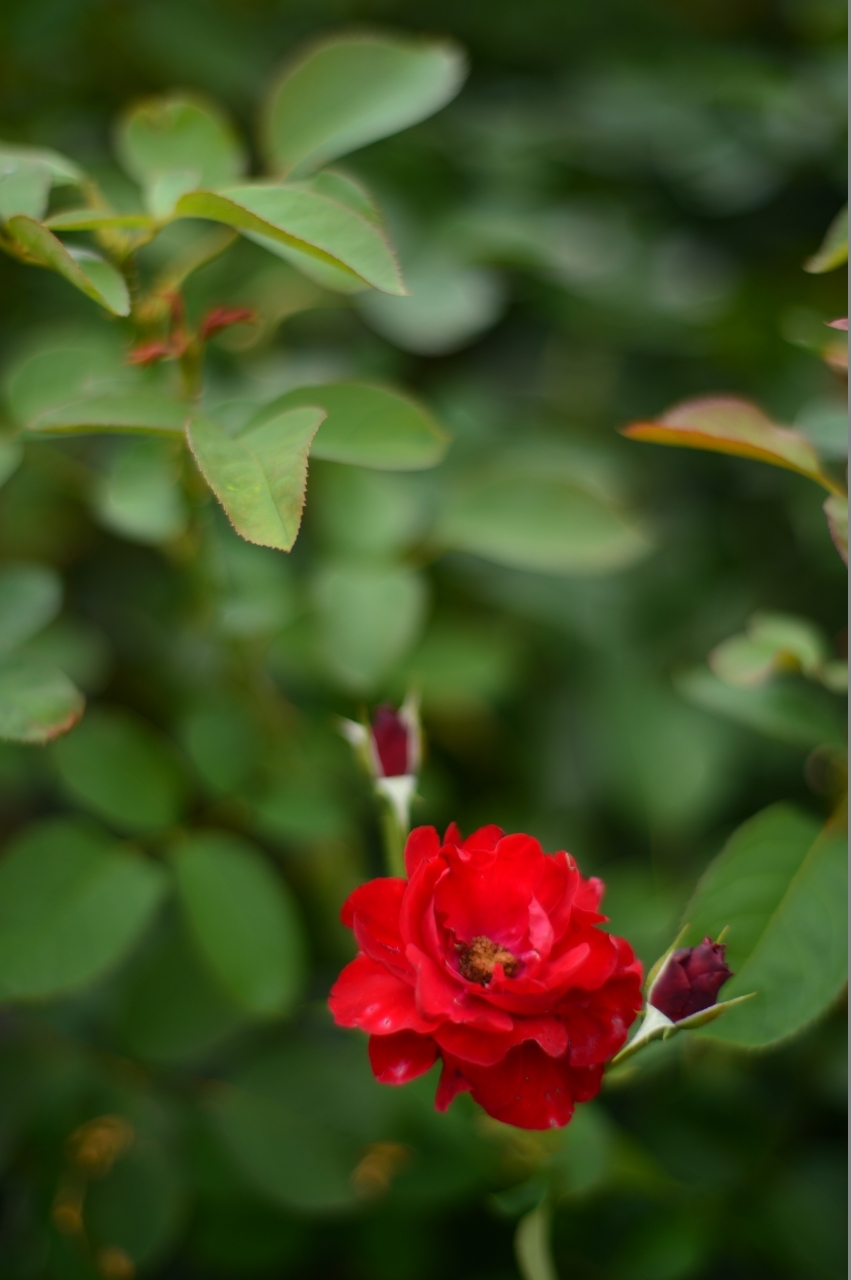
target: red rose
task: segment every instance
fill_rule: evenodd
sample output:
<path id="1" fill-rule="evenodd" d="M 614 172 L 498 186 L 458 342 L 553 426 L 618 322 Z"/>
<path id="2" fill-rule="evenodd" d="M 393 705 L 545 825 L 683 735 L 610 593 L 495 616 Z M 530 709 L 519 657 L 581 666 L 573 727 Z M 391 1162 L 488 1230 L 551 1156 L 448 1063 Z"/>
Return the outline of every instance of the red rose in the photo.
<path id="1" fill-rule="evenodd" d="M 521 834 L 505 836 L 495 825 L 483 828 L 464 841 L 453 823 L 441 844 L 435 828 L 421 827 L 411 833 L 404 853 L 408 878 L 381 878 L 358 887 L 343 906 L 342 921 L 354 930 L 360 951 L 334 984 L 329 1002 L 336 1023 L 370 1033 L 369 1052 L 374 1075 L 384 1083 L 403 1084 L 428 1070 L 439 1055 L 443 1064 L 435 1105 L 444 1111 L 457 1093 L 467 1090 L 492 1117 L 525 1129 L 560 1127 L 571 1119 L 575 1102 L 588 1100 L 599 1091 L 604 1063 L 619 1050 L 641 1005 L 641 967 L 628 944 L 596 927 L 606 918 L 596 912 L 604 889 L 599 879 L 583 880 L 572 857 L 563 851 L 548 857 L 534 838 Z"/>

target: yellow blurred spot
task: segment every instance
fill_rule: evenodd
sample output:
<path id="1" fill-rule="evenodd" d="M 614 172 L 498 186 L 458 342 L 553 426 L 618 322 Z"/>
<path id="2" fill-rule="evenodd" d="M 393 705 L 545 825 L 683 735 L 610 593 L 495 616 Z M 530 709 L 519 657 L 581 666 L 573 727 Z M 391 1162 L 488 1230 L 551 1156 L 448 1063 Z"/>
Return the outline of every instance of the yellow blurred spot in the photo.
<path id="1" fill-rule="evenodd" d="M 357 1193 L 364 1196 L 381 1194 L 387 1190 L 391 1181 L 410 1160 L 412 1153 L 410 1148 L 402 1144 L 386 1142 L 372 1143 L 351 1175 L 352 1185 Z"/>
<path id="2" fill-rule="evenodd" d="M 59 1185 L 51 1211 L 51 1219 L 57 1230 L 66 1235 L 75 1235 L 83 1232 L 83 1219 L 82 1215 L 85 1192 L 85 1185 L 76 1179 L 72 1180 L 66 1179 Z"/>
<path id="3" fill-rule="evenodd" d="M 136 1272 L 135 1264 L 126 1252 L 117 1247 L 109 1246 L 99 1250 L 96 1260 L 98 1272 L 107 1280 L 134 1280 Z"/>
<path id="4" fill-rule="evenodd" d="M 90 1178 L 102 1177 L 108 1173 L 116 1159 L 132 1145 L 135 1135 L 133 1128 L 120 1116 L 107 1114 L 93 1119 L 83 1124 L 70 1135 L 67 1144 L 69 1159 L 81 1173 Z"/>

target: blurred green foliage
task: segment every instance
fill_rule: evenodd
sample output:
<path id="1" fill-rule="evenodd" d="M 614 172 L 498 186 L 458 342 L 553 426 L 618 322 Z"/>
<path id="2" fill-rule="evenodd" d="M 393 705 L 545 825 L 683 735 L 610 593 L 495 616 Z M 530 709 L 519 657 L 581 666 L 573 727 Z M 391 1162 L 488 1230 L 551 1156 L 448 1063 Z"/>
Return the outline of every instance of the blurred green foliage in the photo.
<path id="1" fill-rule="evenodd" d="M 634 1058 L 562 1134 L 522 1134 L 484 1120 L 463 1097 L 437 1117 L 429 1078 L 397 1091 L 373 1083 L 361 1039 L 333 1031 L 323 1000 L 351 945 L 336 917 L 347 892 L 381 868 L 380 838 L 369 795 L 334 719 L 419 684 L 429 748 L 414 821 L 527 830 L 607 881 L 610 919 L 649 965 L 669 945 L 695 881 L 738 824 L 777 800 L 796 803 L 797 861 L 842 789 L 839 704 L 825 673 L 844 653 L 843 576 L 814 487 L 803 477 L 746 460 L 637 445 L 615 432 L 688 396 L 725 391 L 757 400 L 776 422 L 795 423 L 836 468 L 843 460 L 840 384 L 820 359 L 826 321 L 845 313 L 840 277 L 803 272 L 843 200 L 844 12 L 831 0 L 603 0 L 602 4 L 230 0 L 7 0 L 0 18 L 0 130 L 7 141 L 66 152 L 95 175 L 118 209 L 133 207 L 131 185 L 112 160 L 115 120 L 132 100 L 178 89 L 222 102 L 249 139 L 262 90 L 299 43 L 352 25 L 451 35 L 468 49 L 472 72 L 463 93 L 433 119 L 345 158 L 345 169 L 379 198 L 413 296 L 334 292 L 243 240 L 188 279 L 190 316 L 225 302 L 257 308 L 259 321 L 213 339 L 205 408 L 236 431 L 272 400 L 289 410 L 329 380 L 393 384 L 418 397 L 454 440 L 434 470 L 369 470 L 332 450 L 311 461 L 305 522 L 291 556 L 240 541 L 171 440 L 92 436 L 0 443 L 1 684 L 50 671 L 48 719 L 85 718 L 52 746 L 0 745 L 0 977 L 5 1004 L 0 1025 L 0 1274 L 58 1280 L 247 1276 L 398 1280 L 514 1280 L 513 1223 L 554 1179 L 558 1271 L 588 1280 L 839 1280 L 844 1274 L 844 1039 L 838 1011 L 768 1056 L 685 1035 Z M 80 385 L 114 367 L 128 335 L 60 277 L 1 258 L 5 422 L 35 422 L 55 404 L 43 350 L 69 346 Z M 755 612 L 804 619 L 819 659 L 778 660 L 794 643 L 754 634 Z M 142 253 L 152 273 L 185 246 L 177 223 Z M 412 409 L 408 447 L 416 452 L 435 428 Z M 136 371 L 126 370 L 127 405 L 138 412 Z M 253 929 L 228 907 L 250 901 Z"/>

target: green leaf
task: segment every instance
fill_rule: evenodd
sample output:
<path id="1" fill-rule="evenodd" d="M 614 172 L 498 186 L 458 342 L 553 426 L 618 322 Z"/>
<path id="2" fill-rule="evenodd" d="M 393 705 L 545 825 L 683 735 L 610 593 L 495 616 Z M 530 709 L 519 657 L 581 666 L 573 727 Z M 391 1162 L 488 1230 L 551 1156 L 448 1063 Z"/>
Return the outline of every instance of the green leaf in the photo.
<path id="1" fill-rule="evenodd" d="M 91 250 L 79 248 L 69 249 L 42 224 L 24 215 L 17 215 L 8 220 L 7 229 L 16 243 L 25 253 L 27 260 L 59 273 L 78 289 L 113 314 L 127 316 L 130 310 L 130 297 L 125 280 L 113 266 Z"/>
<path id="2" fill-rule="evenodd" d="M 184 843 L 173 853 L 178 889 L 193 940 L 211 970 L 237 1004 L 257 1016 L 266 1017 L 289 1013 L 300 992 L 305 972 L 304 937 L 297 906 L 283 879 L 253 845 L 232 834 L 204 831 Z"/>
<path id="3" fill-rule="evenodd" d="M 705 936 L 716 937 L 726 927 L 727 960 L 735 976 L 722 990 L 725 1001 L 756 991 L 756 997 L 729 1011 L 702 1034 L 743 1046 L 764 1047 L 797 1033 L 828 1009 L 843 987 L 847 972 L 847 943 L 845 909 L 847 898 L 846 843 L 844 829 L 830 825 L 821 830 L 818 821 L 789 805 L 779 804 L 762 811 L 738 829 L 706 872 L 683 916 L 691 927 L 685 945 L 693 945 Z"/>
<path id="4" fill-rule="evenodd" d="M 62 586 L 60 578 L 53 569 L 42 565 L 18 563 L 0 570 L 0 654 L 6 654 L 15 649 L 50 623 L 60 610 L 62 601 Z"/>
<path id="5" fill-rule="evenodd" d="M 35 148 L 0 141 L 0 172 L 7 172 L 20 165 L 31 164 L 43 166 L 49 171 L 53 185 L 78 185 L 84 181 L 85 174 L 74 162 L 57 152 L 50 149 Z"/>
<path id="6" fill-rule="evenodd" d="M 185 189 L 222 186 L 237 179 L 245 169 L 246 159 L 243 146 L 230 123 L 214 103 L 194 95 L 176 94 L 147 99 L 133 105 L 119 120 L 116 133 L 116 149 L 122 165 L 142 186 L 148 188 L 163 175 L 183 172 L 189 175 L 191 185 Z"/>
<path id="7" fill-rule="evenodd" d="M 130 951 L 150 921 L 166 887 L 162 869 L 139 854 L 122 848 L 96 827 L 74 820 L 54 820 L 26 830 L 0 860 L 0 998 L 30 999 L 56 996 L 84 987 L 115 966 Z"/>
<path id="8" fill-rule="evenodd" d="M 95 231 L 122 229 L 154 230 L 157 221 L 149 214 L 143 212 L 131 213 L 119 213 L 108 210 L 85 208 L 64 211 L 53 215 L 46 220 L 44 225 L 51 230 L 78 231 L 90 230 Z"/>
<path id="9" fill-rule="evenodd" d="M 179 459 L 168 442 L 151 438 L 125 442 L 112 457 L 108 471 L 98 480 L 93 496 L 93 506 L 100 523 L 122 536 L 137 542 L 156 545 L 173 540 L 185 532 L 190 517 L 178 480 Z"/>
<path id="10" fill-rule="evenodd" d="M 693 704 L 737 722 L 777 740 L 807 751 L 823 744 L 842 744 L 844 740 L 842 721 L 832 700 L 817 689 L 793 680 L 776 680 L 769 684 L 755 687 L 736 687 L 721 680 L 708 668 L 697 667 L 677 673 L 673 680 L 679 694 Z"/>
<path id="11" fill-rule="evenodd" d="M 340 683 L 355 692 L 370 691 L 411 648 L 420 634 L 426 616 L 427 592 L 423 577 L 405 568 L 341 563 L 325 567 L 317 577 L 314 591 L 323 653 L 327 667 Z"/>
<path id="12" fill-rule="evenodd" d="M 832 495 L 825 502 L 823 508 L 825 512 L 832 539 L 844 563 L 848 565 L 848 500 L 844 496 Z"/>
<path id="13" fill-rule="evenodd" d="M 708 657 L 710 667 L 721 680 L 731 685 L 746 687 L 762 684 L 781 671 L 800 670 L 806 675 L 816 678 L 827 656 L 826 644 L 820 630 L 807 620 L 791 615 L 767 613 L 757 613 L 749 620 L 746 633 L 733 636 L 719 644 Z"/>
<path id="14" fill-rule="evenodd" d="M 0 220 L 5 221 L 19 213 L 35 219 L 41 218 L 47 206 L 52 180 L 49 168 L 42 163 L 29 161 L 19 162 L 7 169 L 0 155 Z"/>
<path id="15" fill-rule="evenodd" d="M 24 427 L 46 411 L 76 400 L 84 399 L 89 395 L 128 386 L 139 380 L 139 373 L 120 363 L 117 353 L 81 346 L 75 347 L 50 347 L 29 355 L 13 366 L 7 382 L 7 397 L 13 418 Z"/>
<path id="16" fill-rule="evenodd" d="M 429 356 L 449 354 L 466 346 L 497 322 L 505 309 L 507 296 L 502 277 L 490 268 L 467 264 L 444 252 L 434 251 L 406 265 L 405 280 L 410 296 L 398 298 L 370 292 L 358 300 L 358 309 L 373 329 L 403 350 Z"/>
<path id="17" fill-rule="evenodd" d="M 0 662 L 0 739 L 24 743 L 43 744 L 71 730 L 82 717 L 85 705 L 84 697 L 69 678 L 61 671 L 29 657 L 14 657 Z"/>
<path id="18" fill-rule="evenodd" d="M 54 750 L 59 773 L 67 789 L 79 803 L 119 829 L 139 833 L 155 831 L 173 826 L 181 817 L 185 786 L 179 763 L 168 742 L 143 722 L 123 712 L 96 709 L 91 712 L 77 731 L 57 744 Z"/>
<path id="19" fill-rule="evenodd" d="M 271 166 L 280 174 L 303 173 L 321 167 L 333 159 L 406 128 L 435 113 L 456 95 L 466 75 L 466 61 L 462 50 L 452 43 L 400 38 L 355 36 L 315 43 L 292 65 L 287 67 L 270 94 L 265 114 L 264 147 Z"/>
<path id="20" fill-rule="evenodd" d="M 251 423 L 261 423 L 270 416 L 303 405 L 319 405 L 327 415 L 317 433 L 310 450 L 314 458 L 383 470 L 420 470 L 436 465 L 445 454 L 449 441 L 448 435 L 423 406 L 408 397 L 386 388 L 360 383 L 329 383 L 298 388 L 271 402 L 257 414 Z"/>
<path id="21" fill-rule="evenodd" d="M 402 296 L 405 291 L 394 255 L 380 229 L 373 223 L 346 206 L 317 193 L 307 184 L 256 184 L 225 189 L 219 192 L 199 191 L 186 194 L 176 202 L 174 217 L 204 218 L 231 226 L 274 253 L 278 244 L 297 249 L 320 261 L 347 271 L 351 276 L 385 292 Z"/>
<path id="22" fill-rule="evenodd" d="M 309 446 L 325 415 L 322 409 L 312 406 L 282 412 L 232 438 L 220 425 L 208 419 L 193 418 L 187 429 L 187 438 L 200 469 L 239 534 L 252 543 L 287 551 L 292 548 L 298 533 L 304 503 Z"/>
<path id="23" fill-rule="evenodd" d="M 549 1204 L 545 1202 L 525 1215 L 517 1225 L 514 1244 L 516 1260 L 523 1280 L 558 1280 L 551 1249 L 551 1210 Z"/>
<path id="24" fill-rule="evenodd" d="M 23 459 L 23 445 L 18 439 L 0 439 L 0 487 L 2 487 L 18 468 Z"/>
<path id="25" fill-rule="evenodd" d="M 191 411 L 188 405 L 158 392 L 145 390 L 133 391 L 128 390 L 84 397 L 46 410 L 26 425 L 29 431 L 46 434 L 65 434 L 107 432 L 147 432 L 174 435 L 183 432 Z"/>
<path id="26" fill-rule="evenodd" d="M 180 1162 L 150 1135 L 141 1137 L 114 1164 L 107 1176 L 92 1181 L 87 1187 L 85 1215 L 87 1237 L 97 1253 L 104 1248 L 119 1249 L 137 1266 L 150 1268 L 163 1259 L 184 1226 L 186 1205 Z"/>
<path id="27" fill-rule="evenodd" d="M 505 463 L 470 476 L 451 494 L 438 529 L 438 536 L 446 548 L 468 552 L 513 568 L 564 575 L 592 575 L 616 572 L 645 557 L 653 546 L 637 524 L 598 491 L 576 478 L 534 466 L 525 466 L 521 458 L 515 466 Z"/>
<path id="28" fill-rule="evenodd" d="M 846 204 L 840 211 L 831 223 L 818 250 L 804 263 L 804 270 L 811 273 L 823 273 L 831 271 L 843 265 L 848 259 L 848 209 Z"/>
<path id="29" fill-rule="evenodd" d="M 176 912 L 170 914 L 133 970 L 123 990 L 118 1015 L 118 1031 L 124 1046 L 136 1058 L 155 1064 L 176 1064 L 196 1059 L 218 1046 L 246 1024 L 248 1016 L 227 995 L 197 952 Z"/>
<path id="30" fill-rule="evenodd" d="M 835 494 L 843 491 L 823 470 L 816 451 L 804 435 L 791 429 L 777 426 L 755 405 L 732 397 L 707 397 L 684 402 L 665 413 L 657 421 L 636 423 L 622 430 L 622 434 L 632 439 L 661 444 L 720 452 L 762 461 L 803 474 Z"/>

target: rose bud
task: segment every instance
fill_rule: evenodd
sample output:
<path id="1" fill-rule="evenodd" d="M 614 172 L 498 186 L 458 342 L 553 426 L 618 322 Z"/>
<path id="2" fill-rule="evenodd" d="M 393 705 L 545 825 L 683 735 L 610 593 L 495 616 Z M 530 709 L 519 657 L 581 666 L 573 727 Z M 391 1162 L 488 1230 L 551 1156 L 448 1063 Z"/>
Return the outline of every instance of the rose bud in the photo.
<path id="1" fill-rule="evenodd" d="M 733 974 L 725 962 L 725 945 L 706 937 L 698 946 L 678 949 L 672 953 L 654 982 L 648 996 L 648 1003 L 675 1023 L 715 1005 L 720 988 Z"/>
<path id="2" fill-rule="evenodd" d="M 415 789 L 421 754 L 421 735 L 417 699 L 410 695 L 398 711 L 389 704 L 381 704 L 374 713 L 369 727 L 351 720 L 343 720 L 340 726 L 342 734 L 360 752 L 373 779 L 376 791 L 388 801 L 405 835 L 409 827 L 409 808 Z"/>
<path id="3" fill-rule="evenodd" d="M 587 1101 L 599 1092 L 605 1063 L 620 1049 L 641 1006 L 641 965 L 627 942 L 599 928 L 606 918 L 597 912 L 604 887 L 598 879 L 583 879 L 573 858 L 563 851 L 548 856 L 533 837 L 484 826 L 465 840 L 453 823 L 441 839 L 433 827 L 418 827 L 408 837 L 404 852 L 404 875 L 375 879 L 356 888 L 342 908 L 342 922 L 353 930 L 359 951 L 334 984 L 328 1002 L 337 1025 L 361 1029 L 369 1035 L 369 1057 L 374 1075 L 383 1084 L 402 1085 L 442 1062 L 435 1106 L 444 1112 L 458 1092 L 467 1092 L 494 1119 L 529 1130 L 567 1125 L 577 1102 Z"/>

